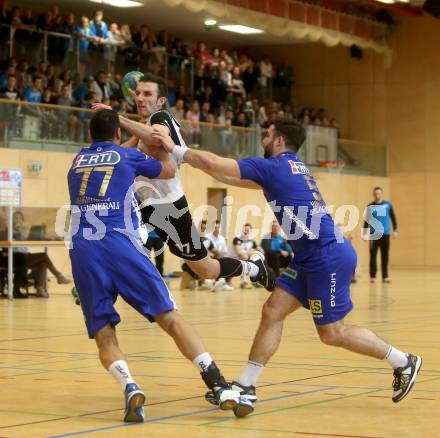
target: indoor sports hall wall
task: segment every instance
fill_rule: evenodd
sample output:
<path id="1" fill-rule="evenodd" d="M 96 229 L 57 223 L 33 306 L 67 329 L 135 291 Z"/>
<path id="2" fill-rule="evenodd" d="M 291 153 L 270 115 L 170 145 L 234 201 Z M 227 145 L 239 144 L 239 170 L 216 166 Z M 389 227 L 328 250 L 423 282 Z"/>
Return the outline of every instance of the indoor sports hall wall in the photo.
<path id="1" fill-rule="evenodd" d="M 66 176 L 74 155 L 68 153 L 1 149 L 1 167 L 22 169 L 24 175 L 22 207 L 58 207 L 68 203 L 68 193 Z M 232 202 L 227 236 L 230 243 L 236 234 L 240 232 L 242 224 L 249 222 L 257 229 L 261 230 L 266 203 L 260 191 L 229 187 L 217 182 L 207 175 L 184 164 L 181 170 L 182 178 L 195 220 L 202 218 L 205 209 L 201 206 L 208 204 L 208 188 L 225 188 Z M 315 173 L 318 184 L 328 204 L 337 207 L 350 204 L 357 206 L 361 215 L 369 196 L 372 184 L 379 184 L 384 187 L 385 193 L 389 192 L 389 179 L 331 173 Z M 33 214 L 26 209 L 26 222 L 30 225 L 46 224 L 48 230 L 53 229 L 54 220 L 54 211 L 48 216 L 45 211 L 37 210 Z M 366 266 L 368 249 L 366 244 L 360 240 L 360 225 L 352 232 L 353 242 L 358 251 L 361 269 Z M 68 274 L 70 267 L 67 250 L 50 248 L 49 253 L 58 267 Z M 180 270 L 180 260 L 167 252 L 165 259 L 165 272 Z M 41 168 L 39 172 L 31 172 L 32 164 L 39 163 Z M 269 227 L 273 214 L 267 213 L 266 223 Z M 258 234 L 257 241 L 269 230 L 265 228 Z"/>
<path id="2" fill-rule="evenodd" d="M 298 106 L 325 107 L 330 115 L 337 118 L 342 129 L 342 137 L 388 145 L 391 197 L 398 217 L 400 236 L 392 245 L 391 263 L 395 265 L 414 266 L 440 266 L 440 236 L 438 232 L 440 172 L 440 21 L 429 16 L 418 18 L 398 15 L 399 24 L 391 40 L 393 52 L 391 63 L 386 69 L 384 56 L 365 50 L 363 59 L 351 59 L 349 50 L 343 47 L 327 48 L 319 44 L 300 44 L 288 47 L 284 46 L 268 47 L 260 50 L 269 52 L 275 61 L 281 60 L 293 64 L 295 71 L 294 97 Z"/>

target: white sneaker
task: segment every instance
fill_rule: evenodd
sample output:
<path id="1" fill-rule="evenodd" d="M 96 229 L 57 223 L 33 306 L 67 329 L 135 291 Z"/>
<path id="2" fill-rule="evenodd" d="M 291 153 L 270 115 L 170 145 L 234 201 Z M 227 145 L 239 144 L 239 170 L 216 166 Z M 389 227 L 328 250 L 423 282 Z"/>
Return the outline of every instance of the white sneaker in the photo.
<path id="1" fill-rule="evenodd" d="M 223 291 L 233 291 L 234 289 L 234 287 L 233 287 L 226 283 L 226 284 L 223 285 Z"/>
<path id="2" fill-rule="evenodd" d="M 224 278 L 220 278 L 220 279 L 216 281 L 212 289 L 212 292 L 219 292 L 224 290 L 223 288 L 225 284 L 225 280 Z"/>

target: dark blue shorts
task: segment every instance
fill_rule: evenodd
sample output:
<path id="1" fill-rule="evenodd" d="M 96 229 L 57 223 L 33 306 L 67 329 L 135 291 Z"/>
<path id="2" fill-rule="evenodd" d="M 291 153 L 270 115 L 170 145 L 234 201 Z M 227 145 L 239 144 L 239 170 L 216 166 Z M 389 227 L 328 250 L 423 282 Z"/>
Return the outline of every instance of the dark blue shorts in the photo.
<path id="1" fill-rule="evenodd" d="M 111 324 L 114 328 L 120 321 L 120 317 L 113 306 L 119 294 L 130 306 L 154 323 L 155 316 L 177 308 L 165 283 L 155 267 L 147 256 L 138 250 L 128 237 L 118 232 L 107 233 L 102 240 L 90 241 L 80 238 L 74 240 L 70 255 L 74 280 L 80 299 L 89 337 L 93 338 L 96 333 L 106 325 Z"/>
<path id="2" fill-rule="evenodd" d="M 295 297 L 303 306 L 311 311 L 315 324 L 322 325 L 329 324 L 341 320 L 352 310 L 353 306 L 350 296 L 350 285 L 357 261 L 356 253 L 353 247 L 347 240 L 342 243 L 334 242 L 321 249 L 319 270 L 306 270 L 296 266 L 293 260 L 277 281 L 278 286 Z"/>

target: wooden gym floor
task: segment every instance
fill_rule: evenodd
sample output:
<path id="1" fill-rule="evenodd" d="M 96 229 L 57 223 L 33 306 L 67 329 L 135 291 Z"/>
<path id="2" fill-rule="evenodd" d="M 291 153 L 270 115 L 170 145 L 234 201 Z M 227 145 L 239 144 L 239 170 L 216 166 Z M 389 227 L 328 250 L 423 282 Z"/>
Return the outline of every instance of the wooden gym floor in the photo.
<path id="1" fill-rule="evenodd" d="M 253 415 L 237 421 L 230 412 L 223 412 L 206 403 L 203 397 L 205 389 L 194 366 L 182 358 L 171 340 L 122 302 L 117 305 L 123 319 L 118 331 L 120 343 L 127 356 L 132 373 L 147 394 L 146 423 L 139 425 L 122 424 L 123 400 L 120 388 L 98 363 L 94 341 L 87 340 L 81 314 L 65 287 L 51 284 L 51 299 L 0 300 L 0 437 L 59 437 L 80 435 L 101 437 L 213 437 L 231 435 L 237 437 L 334 437 L 351 438 L 440 437 L 440 354 L 439 343 L 440 271 L 394 270 L 392 285 L 369 285 L 365 274 L 351 290 L 355 308 L 346 321 L 369 327 L 400 349 L 423 355 L 424 364 L 415 388 L 405 400 L 396 405 L 390 401 L 392 373 L 385 363 L 326 346 L 319 342 L 309 315 L 305 310 L 298 311 L 285 324 L 283 341 L 279 351 L 263 374 L 258 389 L 260 400 Z M 174 291 L 174 296 L 183 314 L 198 330 L 228 379 L 237 378 L 244 364 L 258 322 L 261 305 L 268 296 L 264 290 L 236 290 L 232 292 L 211 293 L 207 291 Z"/>

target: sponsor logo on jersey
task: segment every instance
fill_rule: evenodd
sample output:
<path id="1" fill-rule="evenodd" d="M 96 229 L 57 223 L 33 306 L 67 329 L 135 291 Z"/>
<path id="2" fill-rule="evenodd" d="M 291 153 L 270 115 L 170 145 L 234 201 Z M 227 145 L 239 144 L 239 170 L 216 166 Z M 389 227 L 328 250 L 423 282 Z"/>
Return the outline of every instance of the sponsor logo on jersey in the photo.
<path id="1" fill-rule="evenodd" d="M 332 273 L 331 275 L 330 284 L 330 303 L 331 307 L 335 307 L 336 305 L 336 299 L 335 301 L 336 295 L 336 273 Z"/>
<path id="2" fill-rule="evenodd" d="M 93 167 L 101 165 L 115 165 L 119 162 L 121 158 L 118 152 L 112 150 L 104 152 L 89 154 L 82 154 L 77 156 L 75 161 L 73 165 L 73 169 L 87 167 Z"/>
<path id="3" fill-rule="evenodd" d="M 310 173 L 307 167 L 301 162 L 300 161 L 288 160 L 289 164 L 290 164 L 292 173 L 295 174 L 306 174 L 306 175 L 310 174 Z"/>
<path id="4" fill-rule="evenodd" d="M 322 317 L 322 312 L 323 313 L 321 300 L 315 300 L 309 299 L 309 306 L 311 311 L 314 316 L 317 315 L 321 315 L 320 317 Z"/>

